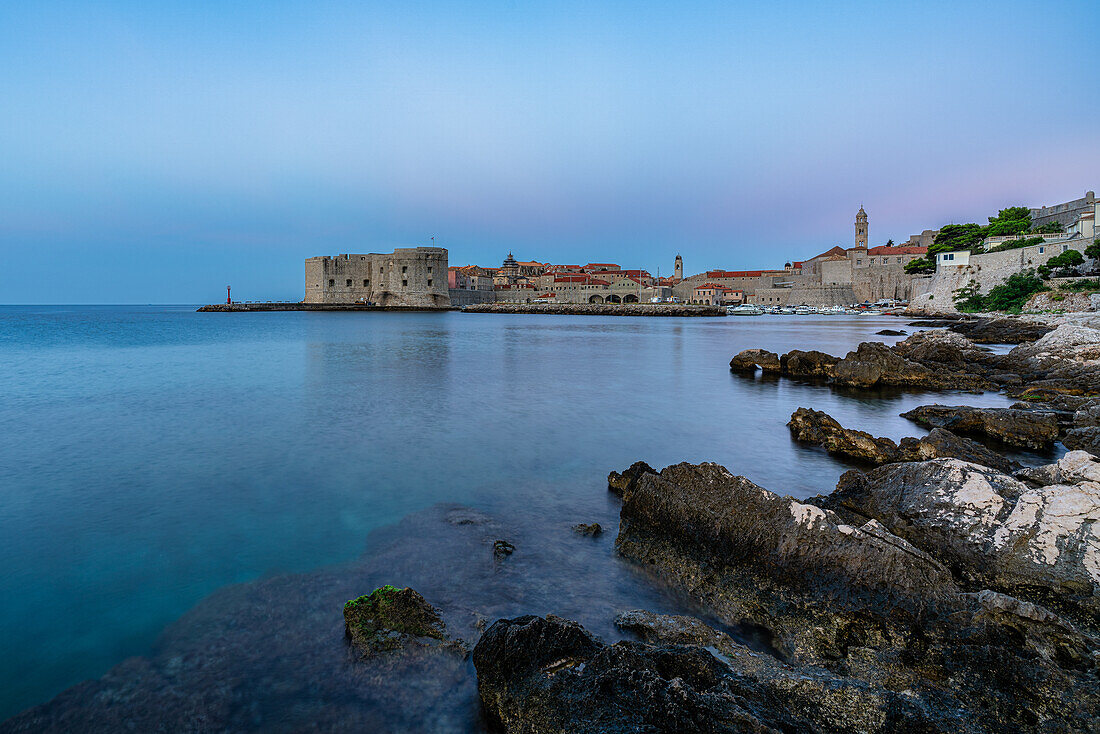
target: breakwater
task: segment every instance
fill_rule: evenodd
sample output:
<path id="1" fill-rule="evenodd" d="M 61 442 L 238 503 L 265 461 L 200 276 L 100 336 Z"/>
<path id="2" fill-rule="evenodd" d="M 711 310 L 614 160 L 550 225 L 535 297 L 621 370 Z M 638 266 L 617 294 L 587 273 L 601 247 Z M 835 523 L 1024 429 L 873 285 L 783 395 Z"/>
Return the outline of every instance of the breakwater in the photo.
<path id="1" fill-rule="evenodd" d="M 205 305 L 197 309 L 197 312 L 246 312 L 289 311 L 383 311 L 387 312 L 400 311 L 440 311 L 457 310 L 451 307 L 384 306 L 352 303 L 347 304 L 311 303 L 299 302 L 258 302 L 250 303 L 215 304 Z"/>
<path id="2" fill-rule="evenodd" d="M 532 304 L 494 303 L 492 304 L 474 304 L 463 307 L 462 311 L 468 313 L 537 314 L 574 315 L 690 317 L 705 316 L 726 316 L 724 307 L 714 306 L 675 304 Z"/>

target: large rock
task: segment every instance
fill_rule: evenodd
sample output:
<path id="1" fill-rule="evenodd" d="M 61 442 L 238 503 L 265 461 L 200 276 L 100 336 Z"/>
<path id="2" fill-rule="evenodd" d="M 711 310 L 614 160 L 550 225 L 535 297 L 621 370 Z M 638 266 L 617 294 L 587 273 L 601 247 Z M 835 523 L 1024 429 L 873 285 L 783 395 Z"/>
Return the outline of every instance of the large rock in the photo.
<path id="1" fill-rule="evenodd" d="M 1005 358 L 1005 362 L 1025 368 L 1040 369 L 1050 369 L 1066 366 L 1067 362 L 1094 363 L 1100 359 L 1100 329 L 1074 324 L 1064 323 L 1032 343 L 1023 344 L 1013 349 Z"/>
<path id="2" fill-rule="evenodd" d="M 925 534 L 898 526 L 926 543 L 925 549 L 888 530 L 884 523 L 839 506 L 838 511 L 776 495 L 714 464 L 678 465 L 640 476 L 625 494 L 617 546 L 620 553 L 689 594 L 726 626 L 752 629 L 799 673 L 823 669 L 837 677 L 856 679 L 890 691 L 904 691 L 909 700 L 939 714 L 961 716 L 957 731 L 1015 731 L 1019 730 L 1088 731 L 1098 725 L 1097 640 L 1039 603 L 1048 583 L 1081 579 L 1071 557 L 1081 546 L 1055 529 L 1055 516 L 1028 529 L 1009 525 L 1010 509 L 990 544 L 1002 558 L 977 565 L 981 572 L 952 574 L 965 561 L 975 563 L 955 536 L 949 551 Z M 978 482 L 953 482 L 956 519 L 946 510 L 941 537 L 976 532 L 996 503 Z M 1049 551 L 1053 543 L 1070 551 L 1057 573 L 1044 575 L 1036 563 L 1021 567 L 1033 552 Z M 707 635 L 693 625 L 660 623 L 646 639 L 670 629 L 670 640 L 706 645 Z M 991 569 L 995 578 L 1031 579 L 1019 586 L 1031 599 L 969 583 Z M 1022 503 L 1032 490 L 1007 476 L 989 480 L 1005 487 L 1001 502 L 1018 491 Z M 980 513 L 967 519 L 971 489 Z M 1049 596 L 1072 607 L 1068 594 Z M 891 464 L 870 474 L 909 465 Z M 942 554 L 950 563 L 944 566 L 933 554 Z M 1082 519 L 1079 531 L 1092 528 Z"/>
<path id="3" fill-rule="evenodd" d="M 970 340 L 960 334 L 946 330 L 929 330 L 916 333 L 891 347 L 894 353 L 906 359 L 917 362 L 932 368 L 941 367 L 956 371 L 973 369 L 978 365 L 985 365 L 992 361 L 992 355 L 986 350 L 978 347 Z"/>
<path id="4" fill-rule="evenodd" d="M 1086 451 L 1095 456 L 1100 456 L 1100 427 L 1093 426 L 1070 429 L 1063 438 L 1062 441 L 1066 448 Z"/>
<path id="5" fill-rule="evenodd" d="M 862 627 L 857 609 L 876 606 L 914 609 L 923 605 L 925 597 L 957 590 L 947 568 L 909 543 L 889 533 L 876 521 L 858 527 L 847 524 L 830 511 L 774 494 L 716 464 L 699 464 L 679 464 L 665 468 L 660 474 L 645 473 L 625 495 L 616 546 L 621 554 L 647 565 L 695 592 L 726 619 L 766 626 L 775 635 L 774 644 L 791 658 L 814 660 L 834 654 L 850 625 Z M 837 608 L 850 610 L 854 619 L 840 620 L 838 615 L 824 615 L 820 610 L 820 595 L 831 598 L 841 587 L 845 590 Z M 727 583 L 712 583 L 727 568 L 734 577 Z"/>
<path id="6" fill-rule="evenodd" d="M 991 450 L 978 442 L 941 428 L 934 428 L 928 435 L 920 438 L 903 438 L 899 447 L 899 456 L 901 461 L 925 461 L 937 458 L 954 458 L 992 468 L 1004 473 L 1009 473 L 1019 468 L 1019 463 Z"/>
<path id="7" fill-rule="evenodd" d="M 1037 340 L 1053 329 L 1049 325 L 1026 321 L 1016 318 L 992 318 L 994 319 L 957 320 L 948 324 L 949 329 L 965 336 L 975 343 L 988 344 L 1017 344 Z"/>
<path id="8" fill-rule="evenodd" d="M 1100 610 L 1100 484 L 1093 480 L 1100 469 L 1082 452 L 1067 459 L 1059 479 L 1078 482 L 1033 488 L 1016 479 L 987 468 L 954 459 L 892 464 L 865 473 L 849 472 L 842 477 L 835 492 L 819 501 L 824 508 L 849 511 L 862 518 L 875 520 L 894 533 L 946 563 L 958 579 L 1025 597 L 1037 593 L 1040 599 L 1052 598 L 1089 616 Z"/>
<path id="9" fill-rule="evenodd" d="M 843 428 L 840 423 L 824 412 L 806 408 L 798 408 L 792 415 L 787 424 L 796 440 L 821 445 L 829 452 L 876 464 L 886 463 L 898 460 L 898 446 L 889 438 L 877 438 L 866 432 Z"/>
<path id="10" fill-rule="evenodd" d="M 759 654 L 694 618 L 668 616 L 636 611 L 620 615 L 616 624 L 639 635 L 645 642 L 624 641 L 606 645 L 575 623 L 552 616 L 542 618 L 530 616 L 498 620 L 487 631 L 472 653 L 483 707 L 491 723 L 506 732 L 540 733 L 545 732 L 791 732 L 972 732 L 972 721 L 957 712 L 929 713 L 921 701 L 857 679 L 838 677 L 824 670 L 792 668 L 767 655 Z"/>
<path id="11" fill-rule="evenodd" d="M 831 367 L 838 362 L 840 358 L 815 350 L 804 351 L 800 350 L 791 350 L 780 358 L 782 371 L 784 375 L 797 378 L 825 378 L 830 376 Z"/>
<path id="12" fill-rule="evenodd" d="M 761 349 L 747 349 L 739 353 L 732 358 L 730 364 L 731 371 L 753 373 L 759 368 L 766 373 L 779 373 L 781 369 L 779 356 L 774 352 Z"/>
<path id="13" fill-rule="evenodd" d="M 917 407 L 900 415 L 928 428 L 944 428 L 954 433 L 983 436 L 1015 446 L 1040 449 L 1049 447 L 1058 437 L 1059 425 L 1056 414 L 1051 412 L 1023 410 L 1008 408 L 977 408 L 969 406 L 946 406 L 937 404 Z"/>
<path id="14" fill-rule="evenodd" d="M 933 369 L 901 357 L 883 344 L 875 342 L 864 342 L 830 368 L 833 382 L 838 385 L 862 388 L 881 386 L 913 387 L 935 389 L 985 390 L 993 387 L 987 379 L 972 374 Z"/>
<path id="15" fill-rule="evenodd" d="M 936 428 L 927 436 L 920 438 L 904 438 L 899 446 L 890 439 L 875 437 L 866 432 L 843 428 L 835 419 L 823 412 L 799 407 L 792 416 L 788 426 L 796 440 L 821 445 L 831 453 L 875 464 L 882 464 L 899 461 L 921 461 L 937 458 L 958 458 L 993 468 L 1003 472 L 1010 472 L 1019 468 L 1019 464 L 970 439 L 958 436 L 944 429 Z"/>

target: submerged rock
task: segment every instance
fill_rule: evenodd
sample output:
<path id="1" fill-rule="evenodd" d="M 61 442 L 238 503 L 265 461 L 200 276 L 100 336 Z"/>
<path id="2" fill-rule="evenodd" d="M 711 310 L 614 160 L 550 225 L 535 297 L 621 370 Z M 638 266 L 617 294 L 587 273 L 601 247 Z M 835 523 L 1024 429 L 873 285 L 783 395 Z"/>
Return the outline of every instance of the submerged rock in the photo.
<path id="1" fill-rule="evenodd" d="M 481 701 L 491 723 L 504 731 L 537 734 L 545 732 L 729 732 L 957 732 L 971 730 L 965 718 L 951 711 L 940 718 L 927 712 L 921 702 L 856 679 L 837 677 L 823 670 L 794 669 L 766 655 L 758 654 L 694 618 L 662 616 L 640 611 L 622 614 L 616 622 L 642 636 L 646 642 L 603 643 L 574 622 L 551 616 L 544 618 L 530 616 L 498 620 L 484 635 L 473 652 Z"/>
<path id="2" fill-rule="evenodd" d="M 383 651 L 400 649 L 411 644 L 434 645 L 441 643 L 461 650 L 461 643 L 449 640 L 443 620 L 432 606 L 416 590 L 386 585 L 344 604 L 345 634 L 351 645 L 363 656 L 370 656 Z"/>
<path id="3" fill-rule="evenodd" d="M 927 427 L 945 428 L 955 433 L 985 436 L 1015 446 L 1040 449 L 1049 447 L 1058 437 L 1059 427 L 1057 416 L 1051 412 L 1030 411 L 1008 408 L 978 408 L 967 406 L 945 406 L 936 404 L 919 407 L 901 414 L 905 418 Z"/>
<path id="4" fill-rule="evenodd" d="M 602 526 L 598 523 L 592 523 L 590 524 L 578 524 L 573 526 L 572 529 L 575 533 L 591 537 L 596 537 L 602 534 L 603 530 Z"/>
<path id="5" fill-rule="evenodd" d="M 511 543 L 502 539 L 497 539 L 493 545 L 493 553 L 495 558 L 500 559 L 511 555 L 515 550 L 515 546 Z"/>
<path id="6" fill-rule="evenodd" d="M 902 336 L 906 335 L 906 332 L 902 330 L 887 329 L 883 329 L 875 333 L 876 335 L 885 336 Z"/>
<path id="7" fill-rule="evenodd" d="M 765 372 L 779 373 L 781 369 L 780 360 L 776 353 L 761 349 L 747 349 L 739 353 L 732 358 L 730 364 L 731 371 L 753 373 L 758 368 Z"/>

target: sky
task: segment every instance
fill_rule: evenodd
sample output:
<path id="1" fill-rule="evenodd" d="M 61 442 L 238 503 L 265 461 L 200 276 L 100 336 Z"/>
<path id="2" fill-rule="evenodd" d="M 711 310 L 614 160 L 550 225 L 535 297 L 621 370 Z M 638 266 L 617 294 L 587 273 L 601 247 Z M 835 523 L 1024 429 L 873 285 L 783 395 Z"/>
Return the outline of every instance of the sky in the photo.
<path id="1" fill-rule="evenodd" d="M 605 260 L 669 275 L 679 252 L 688 271 L 774 267 L 852 242 L 854 217 L 861 203 L 869 213 L 872 245 L 952 222 L 980 221 L 1005 206 L 1054 204 L 1098 188 L 1100 175 L 1100 2 L 1028 2 L 601 2 L 420 2 L 143 1 L 0 3 L 0 303 L 205 303 L 223 299 L 226 285 L 242 300 L 300 300 L 305 257 L 435 244 L 449 248 L 451 264 L 498 266 L 505 256 L 563 264 Z"/>

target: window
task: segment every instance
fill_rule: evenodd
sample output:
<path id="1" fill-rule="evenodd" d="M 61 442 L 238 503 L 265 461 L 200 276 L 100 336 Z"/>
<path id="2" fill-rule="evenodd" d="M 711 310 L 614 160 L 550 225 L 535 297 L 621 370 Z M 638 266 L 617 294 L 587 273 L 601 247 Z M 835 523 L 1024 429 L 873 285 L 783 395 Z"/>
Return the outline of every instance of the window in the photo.
<path id="1" fill-rule="evenodd" d="M 1045 247 L 1040 246 L 1037 253 L 1042 254 L 1045 252 Z"/>
<path id="2" fill-rule="evenodd" d="M 351 287 L 352 283 L 352 279 L 347 279 L 346 282 L 346 287 Z"/>
<path id="3" fill-rule="evenodd" d="M 369 279 L 364 279 L 363 282 L 363 287 L 368 287 L 369 285 Z"/>
<path id="4" fill-rule="evenodd" d="M 408 285 L 408 281 L 406 280 L 402 280 L 402 286 L 406 286 Z"/>
<path id="5" fill-rule="evenodd" d="M 379 273 L 381 274 L 383 273 L 383 269 L 381 266 L 379 269 Z"/>
<path id="6" fill-rule="evenodd" d="M 402 274 L 407 273 L 407 266 L 402 266 Z"/>
<path id="7" fill-rule="evenodd" d="M 861 265 L 862 264 L 862 260 L 861 259 L 857 259 L 856 262 L 857 265 Z M 874 262 L 873 258 L 872 260 L 871 258 L 870 263 L 873 264 Z"/>
<path id="8" fill-rule="evenodd" d="M 430 275 L 432 272 L 432 267 L 428 267 L 427 270 L 427 271 Z"/>
<path id="9" fill-rule="evenodd" d="M 427 282 L 428 287 L 432 286 L 433 281 L 431 280 L 433 279 L 428 279 Z"/>
<path id="10" fill-rule="evenodd" d="M 334 287 L 335 283 L 335 280 L 333 279 L 329 279 L 328 284 L 330 287 Z"/>

